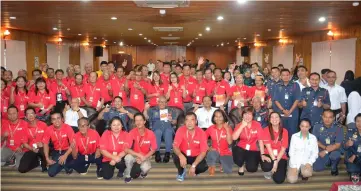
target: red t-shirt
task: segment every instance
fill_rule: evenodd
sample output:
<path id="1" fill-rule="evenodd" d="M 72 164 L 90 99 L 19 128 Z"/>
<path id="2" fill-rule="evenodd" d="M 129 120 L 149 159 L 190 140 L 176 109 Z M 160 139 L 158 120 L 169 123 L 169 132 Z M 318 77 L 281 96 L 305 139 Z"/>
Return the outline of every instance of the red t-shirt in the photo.
<path id="1" fill-rule="evenodd" d="M 2 120 L 2 130 L 1 135 L 4 135 L 6 131 L 8 134 L 8 136 L 6 140 L 6 147 L 7 147 L 13 151 L 14 151 L 21 146 L 25 138 L 26 132 L 27 134 L 28 124 L 24 121 L 19 119 L 17 123 L 15 124 L 14 124 L 7 120 Z"/>
<path id="2" fill-rule="evenodd" d="M 168 86 L 167 84 L 163 84 L 159 86 L 155 85 L 149 84 L 147 91 L 147 93 L 148 95 L 158 93 L 159 95 L 160 96 L 156 96 L 149 98 L 149 104 L 151 107 L 159 105 L 157 104 L 159 97 L 166 94 L 168 90 Z"/>
<path id="3" fill-rule="evenodd" d="M 163 84 L 170 84 L 170 74 L 161 73 L 160 75 L 161 81 L 162 79 Z"/>
<path id="4" fill-rule="evenodd" d="M 46 83 L 48 90 L 51 86 L 52 87 L 53 84 L 57 82 L 55 78 L 48 78 L 46 79 Z M 35 85 L 32 85 L 30 88 L 34 87 L 32 91 L 36 90 L 35 89 Z M 30 90 L 31 92 L 31 89 Z"/>
<path id="5" fill-rule="evenodd" d="M 250 88 L 250 98 L 255 98 L 253 97 L 258 96 L 262 99 L 261 100 L 263 106 L 265 101 L 266 101 L 267 96 L 266 89 L 268 89 L 264 86 L 258 87 L 254 86 Z"/>
<path id="6" fill-rule="evenodd" d="M 98 103 L 99 100 L 100 102 L 101 94 L 101 87 L 97 83 L 94 85 L 90 83 L 84 85 L 84 90 L 85 98 L 87 101 L 91 103 L 91 107 L 96 108 Z"/>
<path id="7" fill-rule="evenodd" d="M 67 86 L 69 88 L 73 86 L 75 86 L 76 82 L 75 84 L 75 77 L 69 78 L 71 77 L 67 77 L 63 79 L 63 84 L 65 79 L 65 83 Z"/>
<path id="8" fill-rule="evenodd" d="M 18 112 L 19 118 L 24 118 L 25 116 L 25 110 L 28 106 L 28 103 L 29 99 L 28 94 L 24 91 L 18 91 L 18 93 L 15 93 L 15 91 L 13 92 L 14 98 L 14 105 L 18 108 Z"/>
<path id="9" fill-rule="evenodd" d="M 112 101 L 112 97 L 109 95 L 109 91 L 107 87 L 109 85 L 111 88 L 112 86 L 111 87 L 111 82 L 110 80 L 106 81 L 105 80 L 97 82 L 101 88 L 101 96 L 104 100 L 104 102 L 107 102 Z M 112 91 L 111 89 L 110 91 Z"/>
<path id="10" fill-rule="evenodd" d="M 54 97 L 56 98 L 56 101 L 61 101 L 61 100 L 57 100 L 57 94 L 61 93 L 62 96 L 62 101 L 66 101 L 68 100 L 67 97 L 66 91 L 68 88 L 69 87 L 67 82 L 64 78 L 62 81 L 63 84 L 62 85 L 58 85 L 58 83 L 53 83 L 51 87 L 48 88 L 54 93 Z"/>
<path id="11" fill-rule="evenodd" d="M 89 74 L 85 74 L 87 73 L 83 74 L 83 84 L 85 84 L 89 83 L 88 78 L 89 78 Z"/>
<path id="12" fill-rule="evenodd" d="M 206 89 L 207 95 L 211 95 L 213 93 L 213 89 L 215 86 L 215 81 L 213 80 L 208 80 L 204 78 L 204 82 L 206 86 Z"/>
<path id="13" fill-rule="evenodd" d="M 110 154 L 117 155 L 122 152 L 127 148 L 130 148 L 132 144 L 127 132 L 123 131 L 121 131 L 117 139 L 113 134 L 112 131 L 107 130 L 102 134 L 99 147 L 101 150 L 105 150 L 109 152 Z M 102 162 L 107 162 L 111 161 L 111 159 L 104 156 L 103 157 Z"/>
<path id="14" fill-rule="evenodd" d="M 250 128 L 246 127 L 244 127 L 240 135 L 240 140 L 237 145 L 237 146 L 242 148 L 246 150 L 255 151 L 259 151 L 257 144 L 257 140 L 258 142 L 261 138 L 263 131 L 262 127 L 261 126 L 258 122 L 253 120 Z M 233 131 L 235 132 L 240 128 L 241 124 L 240 122 Z"/>
<path id="15" fill-rule="evenodd" d="M 112 83 L 111 84 L 113 93 L 113 97 L 120 96 L 122 98 L 123 102 L 123 106 L 127 106 L 128 104 L 127 94 L 126 94 L 125 90 L 125 86 L 126 78 L 124 77 L 120 78 L 122 79 L 116 78 L 110 82 Z"/>
<path id="16" fill-rule="evenodd" d="M 250 91 L 251 91 L 249 87 L 245 85 L 244 85 L 241 87 L 240 87 L 236 85 L 232 87 L 231 87 L 228 93 L 228 94 L 232 99 L 232 96 L 238 97 L 236 98 L 238 99 L 232 100 L 232 109 L 236 107 L 240 101 L 242 105 L 243 102 L 243 106 L 247 106 L 248 104 L 246 100 L 249 99 L 250 95 Z"/>
<path id="17" fill-rule="evenodd" d="M 74 137 L 74 141 L 75 141 L 77 151 L 82 155 L 90 155 L 95 153 L 97 148 L 99 148 L 100 141 L 100 137 L 97 131 L 96 131 L 92 129 L 88 129 L 86 138 L 85 136 L 84 136 L 79 132 L 76 133 Z"/>
<path id="18" fill-rule="evenodd" d="M 54 149 L 58 151 L 64 151 L 68 149 L 70 144 L 74 137 L 74 132 L 72 128 L 68 125 L 63 123 L 59 130 L 52 125 L 48 127 L 43 138 L 43 143 L 45 144 L 49 144 L 50 138 L 54 145 Z"/>
<path id="19" fill-rule="evenodd" d="M 195 88 L 195 86 L 197 82 L 195 78 L 191 76 L 188 77 L 188 79 L 183 76 L 183 75 L 179 77 L 179 86 L 185 86 L 186 92 L 186 96 L 187 94 L 186 98 L 183 99 L 183 102 L 191 102 L 192 100 L 192 95 Z"/>
<path id="20" fill-rule="evenodd" d="M 3 90 L 1 92 L 1 119 L 8 119 L 7 110 L 9 106 L 9 97 L 7 93 Z"/>
<path id="21" fill-rule="evenodd" d="M 36 103 L 34 104 L 42 103 L 45 109 L 49 107 L 49 105 L 51 105 L 55 106 L 56 103 L 54 94 L 50 89 L 48 94 L 44 89 L 44 91 L 42 94 L 39 90 L 37 94 L 34 93 L 36 92 L 30 92 L 29 95 L 29 103 Z M 35 109 L 38 114 L 41 108 L 35 108 Z M 50 109 L 47 113 L 49 114 L 50 113 Z"/>
<path id="22" fill-rule="evenodd" d="M 24 139 L 24 143 L 26 143 L 31 147 L 33 147 L 33 144 L 36 144 L 43 141 L 43 139 L 44 135 L 48 128 L 47 124 L 41 121 L 37 120 L 35 126 L 31 126 L 31 125 L 32 124 L 28 123 L 28 128 L 26 132 L 25 138 Z M 25 152 L 29 150 L 25 148 L 24 149 Z"/>
<path id="23" fill-rule="evenodd" d="M 193 93 L 196 95 L 193 98 L 193 103 L 197 104 L 201 104 L 203 100 L 203 97 L 207 95 L 207 84 L 204 80 L 200 83 L 196 82 L 195 87 Z"/>
<path id="24" fill-rule="evenodd" d="M 229 83 L 224 80 L 220 80 L 222 81 L 215 82 L 214 86 L 212 87 L 212 91 L 210 91 L 214 93 L 213 100 L 215 103 L 216 101 L 216 95 L 224 95 L 226 96 L 229 91 L 230 88 Z"/>
<path id="25" fill-rule="evenodd" d="M 279 136 L 279 132 L 274 132 L 274 140 L 271 139 L 271 136 L 269 131 L 269 127 L 266 127 L 263 131 L 261 138 L 264 142 L 264 144 L 271 144 L 271 147 L 273 151 L 274 156 L 275 155 L 279 153 L 280 153 L 282 147 L 286 148 L 287 150 L 288 146 L 288 133 L 287 129 L 283 128 L 282 138 L 280 141 L 278 140 Z M 282 157 L 282 159 L 286 159 L 287 161 L 286 151 L 285 153 Z M 269 153 L 266 147 L 265 148 L 265 154 L 269 154 Z M 277 157 L 276 155 L 275 157 Z"/>
<path id="26" fill-rule="evenodd" d="M 146 128 L 145 127 L 145 131 L 144 136 L 141 136 L 139 132 L 138 128 L 134 128 L 129 132 L 129 136 L 132 142 L 133 141 L 134 141 L 133 150 L 138 153 L 140 152 L 144 155 L 148 154 L 149 151 L 158 149 L 157 148 L 157 144 L 155 134 L 150 130 Z"/>
<path id="27" fill-rule="evenodd" d="M 205 133 L 206 133 L 207 137 L 211 137 L 212 143 L 212 148 L 220 153 L 221 156 L 230 155 L 232 155 L 232 152 L 227 141 L 227 130 L 224 128 L 219 129 L 215 126 L 217 125 L 212 125 L 207 129 Z M 230 135 L 232 135 L 233 131 L 234 130 L 230 129 Z"/>
<path id="28" fill-rule="evenodd" d="M 172 86 L 172 90 L 170 91 L 170 95 L 169 99 L 168 106 L 173 106 L 178 108 L 183 109 L 183 90 L 179 84 L 178 87 L 176 87 L 172 84 L 173 85 L 169 85 Z"/>
<path id="29" fill-rule="evenodd" d="M 80 106 L 84 106 L 84 102 L 79 98 L 84 97 L 85 97 L 84 85 L 74 85 L 76 86 L 71 86 L 69 89 L 71 97 L 74 98 L 79 99 L 80 105 Z"/>
<path id="30" fill-rule="evenodd" d="M 186 126 L 181 126 L 177 131 L 174 138 L 173 147 L 179 147 L 180 150 L 187 156 L 188 154 L 193 157 L 197 156 L 202 152 L 207 152 L 208 147 L 207 142 L 207 137 L 205 133 L 201 128 L 197 127 L 195 127 L 195 131 L 193 135 L 190 134 Z"/>
<path id="31" fill-rule="evenodd" d="M 135 82 L 136 83 L 140 84 L 138 85 L 145 90 L 147 90 L 149 85 L 147 82 L 143 81 L 138 82 L 134 81 L 134 82 L 129 83 L 130 95 L 130 99 L 129 97 L 130 102 L 129 104 L 134 107 L 137 108 L 141 113 L 144 109 L 145 104 L 144 100 L 144 96 L 145 96 L 142 91 L 134 87 Z"/>

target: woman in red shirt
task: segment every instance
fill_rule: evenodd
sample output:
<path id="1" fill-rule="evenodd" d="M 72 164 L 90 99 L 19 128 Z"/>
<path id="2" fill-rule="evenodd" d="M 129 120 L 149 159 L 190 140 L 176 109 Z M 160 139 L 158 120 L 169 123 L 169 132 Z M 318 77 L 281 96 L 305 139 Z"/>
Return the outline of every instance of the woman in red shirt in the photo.
<path id="1" fill-rule="evenodd" d="M 265 106 L 266 100 L 267 102 L 268 94 L 267 96 L 268 91 L 266 87 L 264 85 L 264 79 L 262 75 L 257 75 L 255 78 L 255 86 L 251 87 L 250 90 L 250 99 L 252 99 L 257 96 L 261 98 L 261 105 L 264 106 Z"/>
<path id="2" fill-rule="evenodd" d="M 1 79 L 1 119 L 8 119 L 7 112 L 7 110 L 9 106 L 9 98 L 6 88 L 6 84 L 5 80 Z"/>
<path id="3" fill-rule="evenodd" d="M 258 148 L 257 142 L 259 142 L 262 133 L 262 129 L 261 125 L 257 121 L 253 120 L 253 107 L 246 107 L 242 115 L 242 122 L 239 123 L 234 130 L 232 137 L 234 141 L 235 140 L 239 139 L 238 145 L 233 148 L 233 159 L 239 168 L 238 174 L 243 177 L 244 173 L 244 165 L 248 172 L 255 172 L 258 170 L 258 166 L 260 162 L 260 152 Z"/>
<path id="4" fill-rule="evenodd" d="M 27 108 L 28 104 L 29 97 L 28 96 L 28 90 L 26 89 L 26 85 L 27 81 L 25 77 L 21 76 L 20 76 L 16 78 L 16 85 L 15 89 L 12 90 L 10 94 L 10 104 L 14 104 L 18 109 L 19 113 L 19 118 L 24 118 L 25 116 L 25 109 Z"/>
<path id="5" fill-rule="evenodd" d="M 163 83 L 161 80 L 160 74 L 158 71 L 154 71 L 152 77 L 153 79 L 148 88 L 147 98 L 149 99 L 149 105 L 152 107 L 156 106 L 158 101 L 159 97 L 165 95 L 166 91 L 167 93 L 167 88 L 165 84 L 169 84 L 167 83 Z"/>
<path id="6" fill-rule="evenodd" d="M 250 88 L 244 84 L 244 80 L 242 75 L 240 74 L 235 77 L 235 85 L 231 87 L 228 93 L 230 98 L 232 101 L 232 105 L 231 109 L 238 107 L 239 108 L 246 106 L 247 106 L 250 99 L 249 97 L 250 93 Z"/>
<path id="7" fill-rule="evenodd" d="M 172 106 L 177 107 L 181 109 L 183 109 L 183 99 L 187 97 L 186 91 L 184 86 L 180 87 L 179 83 L 179 79 L 177 75 L 177 74 L 172 72 L 170 78 L 170 84 L 168 90 L 166 94 L 166 98 L 169 100 L 168 105 L 168 106 Z"/>
<path id="8" fill-rule="evenodd" d="M 55 105 L 55 94 L 49 90 L 48 89 L 46 85 L 46 81 L 42 78 L 38 78 L 35 83 L 36 86 L 35 91 L 30 93 L 29 96 L 29 100 L 28 105 L 31 107 L 35 108 L 36 114 L 37 112 L 37 117 L 39 120 L 46 121 L 49 117 L 50 112 Z"/>
<path id="9" fill-rule="evenodd" d="M 281 126 L 281 118 L 280 114 L 276 112 L 271 112 L 269 119 L 270 119 L 268 127 L 264 129 L 262 135 L 260 143 L 261 161 L 261 167 L 265 174 L 265 179 L 273 179 L 275 183 L 280 184 L 284 182 L 286 177 L 287 165 L 287 161 L 286 150 L 288 147 L 288 133 L 286 129 Z"/>

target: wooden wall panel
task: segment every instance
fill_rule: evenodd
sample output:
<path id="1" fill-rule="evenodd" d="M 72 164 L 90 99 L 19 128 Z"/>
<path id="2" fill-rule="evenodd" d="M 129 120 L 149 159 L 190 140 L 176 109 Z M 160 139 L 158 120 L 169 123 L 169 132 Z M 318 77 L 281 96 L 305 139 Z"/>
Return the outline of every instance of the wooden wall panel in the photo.
<path id="1" fill-rule="evenodd" d="M 196 50 L 196 48 L 192 47 L 186 47 L 186 57 L 187 61 L 190 60 L 191 60 L 192 63 L 197 63 Z"/>
<path id="2" fill-rule="evenodd" d="M 137 55 L 135 64 L 139 64 L 144 65 L 148 64 L 150 58 L 151 59 L 154 61 L 156 60 L 156 48 L 153 46 L 139 46 L 135 49 L 137 50 Z"/>
<path id="3" fill-rule="evenodd" d="M 208 59 L 216 64 L 216 66 L 223 69 L 227 67 L 227 65 L 231 62 L 236 62 L 236 47 L 196 47 L 196 58 L 202 56 L 206 59 Z"/>
<path id="4" fill-rule="evenodd" d="M 119 54 L 119 52 L 123 52 L 132 56 L 132 60 L 133 66 L 136 62 L 137 64 L 137 47 L 129 46 L 122 46 L 122 47 L 117 45 L 113 45 L 111 46 L 107 46 L 108 52 L 108 58 L 110 62 L 112 59 L 112 55 L 115 54 Z"/>
<path id="5" fill-rule="evenodd" d="M 76 65 L 80 65 L 80 44 L 78 43 L 76 43 L 70 46 L 69 47 L 69 64 Z"/>

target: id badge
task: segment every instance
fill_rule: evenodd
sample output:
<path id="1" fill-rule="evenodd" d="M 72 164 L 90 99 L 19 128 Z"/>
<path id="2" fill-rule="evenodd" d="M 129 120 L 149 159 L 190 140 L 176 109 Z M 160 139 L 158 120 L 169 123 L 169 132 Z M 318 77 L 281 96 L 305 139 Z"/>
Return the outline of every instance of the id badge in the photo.
<path id="1" fill-rule="evenodd" d="M 85 161 L 88 162 L 88 155 L 85 155 Z"/>
<path id="2" fill-rule="evenodd" d="M 136 100 L 138 99 L 138 95 L 136 93 L 134 96 L 135 101 Z"/>
<path id="3" fill-rule="evenodd" d="M 15 140 L 11 139 L 10 139 L 9 143 L 10 141 L 10 146 L 14 146 L 14 141 Z"/>
<path id="4" fill-rule="evenodd" d="M 258 116 L 256 120 L 259 122 L 261 121 L 261 117 L 259 115 L 259 118 Z"/>
<path id="5" fill-rule="evenodd" d="M 330 138 L 328 138 L 325 140 L 326 144 L 330 144 Z"/>
<path id="6" fill-rule="evenodd" d="M 119 97 L 122 97 L 122 92 L 119 92 L 118 96 L 119 94 Z"/>
<path id="7" fill-rule="evenodd" d="M 32 144 L 33 148 L 37 149 L 38 148 L 36 143 L 34 143 Z"/>
<path id="8" fill-rule="evenodd" d="M 198 96 L 196 96 L 196 101 L 200 101 L 200 97 Z"/>
<path id="9" fill-rule="evenodd" d="M 113 156 L 114 154 L 116 157 L 117 153 L 118 152 L 113 152 Z"/>
<path id="10" fill-rule="evenodd" d="M 285 94 L 285 99 L 288 100 L 289 99 L 289 95 L 287 94 Z"/>
<path id="11" fill-rule="evenodd" d="M 191 156 L 191 150 L 189 148 L 186 152 L 187 157 L 188 156 Z"/>
<path id="12" fill-rule="evenodd" d="M 246 149 L 247 151 L 250 150 L 250 145 L 248 144 L 246 144 Z"/>
<path id="13" fill-rule="evenodd" d="M 359 153 L 361 153 L 361 145 L 359 145 L 357 151 Z"/>
<path id="14" fill-rule="evenodd" d="M 313 105 L 317 107 L 318 102 L 315 100 L 313 103 Z"/>
<path id="15" fill-rule="evenodd" d="M 276 149 L 273 150 L 273 155 L 276 156 L 278 155 L 278 150 Z"/>
<path id="16" fill-rule="evenodd" d="M 177 103 L 178 103 L 178 98 L 174 98 L 174 102 Z"/>
<path id="17" fill-rule="evenodd" d="M 56 96 L 56 98 L 57 102 L 61 102 L 63 100 L 62 95 L 61 93 L 57 93 Z"/>
<path id="18" fill-rule="evenodd" d="M 21 111 L 24 111 L 25 110 L 25 106 L 24 105 L 20 105 L 19 107 Z"/>
<path id="19" fill-rule="evenodd" d="M 93 102 L 93 97 L 89 97 L 89 101 L 92 102 Z"/>

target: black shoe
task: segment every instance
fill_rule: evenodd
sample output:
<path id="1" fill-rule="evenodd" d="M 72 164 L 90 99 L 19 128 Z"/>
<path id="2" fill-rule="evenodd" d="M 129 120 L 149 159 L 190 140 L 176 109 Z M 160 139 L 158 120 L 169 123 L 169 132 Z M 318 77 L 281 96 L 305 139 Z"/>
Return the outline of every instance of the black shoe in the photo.
<path id="1" fill-rule="evenodd" d="M 163 159 L 163 163 L 168 163 L 170 159 L 170 153 L 168 152 L 166 152 L 164 158 Z"/>
<path id="2" fill-rule="evenodd" d="M 144 179 L 145 178 L 147 177 L 147 174 L 142 174 L 141 172 L 140 177 Z"/>
<path id="3" fill-rule="evenodd" d="M 238 171 L 239 176 L 244 176 L 244 172 L 240 172 Z"/>
<path id="4" fill-rule="evenodd" d="M 101 169 L 97 169 L 96 171 L 97 179 L 103 179 L 102 172 L 102 170 Z"/>
<path id="5" fill-rule="evenodd" d="M 70 170 L 66 170 L 66 174 L 68 174 L 68 175 L 72 174 L 73 170 L 74 169 L 68 169 Z"/>
<path id="6" fill-rule="evenodd" d="M 123 178 L 124 174 L 124 172 L 123 171 L 119 171 L 117 175 L 118 178 Z"/>
<path id="7" fill-rule="evenodd" d="M 43 169 L 40 171 L 44 173 L 48 171 L 47 167 L 40 167 Z"/>
<path id="8" fill-rule="evenodd" d="M 159 151 L 156 151 L 155 154 L 155 161 L 156 163 L 160 163 L 161 161 L 161 156 Z"/>
<path id="9" fill-rule="evenodd" d="M 334 176 L 338 176 L 339 174 L 338 170 L 334 171 L 331 171 L 331 175 Z"/>

